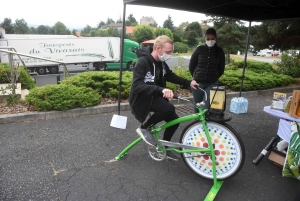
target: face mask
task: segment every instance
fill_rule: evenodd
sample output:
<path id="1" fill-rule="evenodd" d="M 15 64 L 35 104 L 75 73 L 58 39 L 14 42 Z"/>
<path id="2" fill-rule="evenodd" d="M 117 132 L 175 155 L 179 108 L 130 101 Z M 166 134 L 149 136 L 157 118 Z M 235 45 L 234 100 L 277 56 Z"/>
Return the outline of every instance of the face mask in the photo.
<path id="1" fill-rule="evenodd" d="M 171 55 L 165 53 L 164 52 L 162 56 L 158 55 L 159 60 L 163 62 L 166 61 L 171 58 Z"/>
<path id="2" fill-rule="evenodd" d="M 213 47 L 216 42 L 216 40 L 208 40 L 210 41 L 206 41 L 206 45 L 209 47 Z"/>

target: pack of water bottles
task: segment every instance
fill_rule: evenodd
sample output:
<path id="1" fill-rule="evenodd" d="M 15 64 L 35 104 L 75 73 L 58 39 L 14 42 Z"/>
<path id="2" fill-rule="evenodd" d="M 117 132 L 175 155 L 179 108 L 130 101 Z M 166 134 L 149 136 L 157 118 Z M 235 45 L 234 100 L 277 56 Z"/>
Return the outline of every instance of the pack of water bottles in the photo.
<path id="1" fill-rule="evenodd" d="M 247 113 L 248 107 L 248 100 L 246 98 L 242 97 L 234 97 L 231 101 L 230 108 L 230 112 L 237 113 L 235 114 Z"/>

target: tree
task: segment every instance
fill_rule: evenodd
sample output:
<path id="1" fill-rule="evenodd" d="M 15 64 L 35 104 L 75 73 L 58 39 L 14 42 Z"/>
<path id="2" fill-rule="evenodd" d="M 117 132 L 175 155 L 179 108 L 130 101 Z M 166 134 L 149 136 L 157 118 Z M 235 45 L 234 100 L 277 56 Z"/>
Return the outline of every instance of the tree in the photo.
<path id="1" fill-rule="evenodd" d="M 133 18 L 133 14 L 130 14 L 127 18 L 127 20 L 125 22 L 126 26 L 137 26 L 138 24 L 138 23 L 134 17 Z"/>
<path id="2" fill-rule="evenodd" d="M 188 24 L 185 29 L 184 31 L 185 35 L 189 35 L 187 34 L 191 31 L 196 32 L 192 35 L 194 35 L 195 33 L 197 38 L 202 37 L 203 37 L 203 34 L 202 29 L 199 23 L 197 22 L 193 22 L 189 24 Z"/>
<path id="3" fill-rule="evenodd" d="M 97 29 L 95 36 L 103 37 L 107 37 L 108 35 L 108 31 L 107 30 L 103 30 L 99 29 L 98 31 Z"/>
<path id="4" fill-rule="evenodd" d="M 176 33 L 173 33 L 173 41 L 176 42 L 181 42 L 182 40 L 180 35 Z"/>
<path id="5" fill-rule="evenodd" d="M 30 27 L 29 29 L 29 33 L 32 34 L 37 34 L 37 29 L 33 27 Z"/>
<path id="6" fill-rule="evenodd" d="M 72 30 L 72 35 L 77 36 L 77 32 L 79 32 L 75 29 Z"/>
<path id="7" fill-rule="evenodd" d="M 121 15 L 118 20 L 117 19 L 116 23 L 122 23 Z"/>
<path id="8" fill-rule="evenodd" d="M 258 49 L 268 48 L 285 50 L 292 49 L 300 49 L 300 22 L 299 18 L 294 20 L 267 21 L 261 23 L 263 24 L 251 27 L 251 37 L 250 41 L 253 46 Z"/>
<path id="9" fill-rule="evenodd" d="M 166 28 L 162 28 L 160 27 L 158 28 L 157 28 L 155 32 L 155 36 L 157 37 L 161 35 L 165 35 L 172 39 L 173 41 L 173 34 L 170 29 Z"/>
<path id="10" fill-rule="evenodd" d="M 116 37 L 120 37 L 121 33 L 120 32 L 117 28 L 111 27 L 109 29 L 108 27 L 107 33 L 108 31 L 108 36 Z"/>
<path id="11" fill-rule="evenodd" d="M 174 27 L 173 22 L 170 15 L 168 15 L 168 19 L 164 21 L 163 26 L 163 28 L 167 28 L 171 30 L 173 33 L 174 31 Z"/>
<path id="12" fill-rule="evenodd" d="M 98 30 L 101 26 L 105 25 L 105 23 L 106 22 L 100 21 L 97 26 Z"/>
<path id="13" fill-rule="evenodd" d="M 144 41 L 154 39 L 155 37 L 155 35 L 153 27 L 152 27 L 148 25 L 138 25 L 140 26 L 136 26 L 136 27 L 133 31 L 132 39 L 137 42 L 140 43 Z"/>
<path id="14" fill-rule="evenodd" d="M 175 33 L 179 34 L 182 38 L 185 38 L 185 34 L 184 30 L 185 30 L 189 23 L 187 22 L 182 22 L 179 26 L 175 31 Z"/>
<path id="15" fill-rule="evenodd" d="M 246 40 L 245 42 L 246 37 L 245 33 L 242 32 L 238 29 L 240 29 L 238 25 L 234 23 L 227 23 L 217 30 L 217 37 L 218 45 L 224 49 L 227 54 L 227 57 L 225 58 L 229 59 L 232 52 L 235 51 L 235 52 L 239 50 L 243 51 L 245 49 L 246 45 Z"/>
<path id="16" fill-rule="evenodd" d="M 197 44 L 197 39 L 196 39 L 198 34 L 199 33 L 197 33 L 193 30 L 189 31 L 186 33 L 186 39 L 188 40 L 188 44 L 190 45 L 194 45 Z"/>
<path id="17" fill-rule="evenodd" d="M 54 26 L 53 29 L 54 27 L 54 34 L 57 35 L 66 35 L 70 34 L 70 32 L 67 28 L 62 22 L 58 21 Z"/>
<path id="18" fill-rule="evenodd" d="M 26 21 L 23 19 L 16 19 L 15 21 L 14 28 L 15 34 L 28 34 L 29 32 L 29 28 Z"/>
<path id="19" fill-rule="evenodd" d="M 37 28 L 37 32 L 38 34 L 42 34 L 46 35 L 49 34 L 49 27 L 48 27 L 44 25 L 39 25 Z"/>
<path id="20" fill-rule="evenodd" d="M 109 24 L 115 23 L 115 21 L 113 19 L 109 18 L 107 18 L 107 23 L 106 21 L 107 26 Z"/>
<path id="21" fill-rule="evenodd" d="M 14 34 L 14 24 L 13 26 L 12 22 L 10 18 L 4 18 L 4 20 L 1 24 L 0 22 L 0 27 L 4 28 L 5 29 L 5 33 L 8 34 Z"/>
<path id="22" fill-rule="evenodd" d="M 86 26 L 81 32 L 82 36 L 89 36 L 87 35 L 91 32 L 92 28 L 90 25 L 86 25 Z"/>
<path id="23" fill-rule="evenodd" d="M 209 21 L 207 22 L 213 22 L 214 24 L 214 28 L 216 29 L 217 33 L 217 41 L 218 45 L 224 49 L 227 55 L 226 57 L 227 61 L 230 61 L 230 55 L 233 51 L 235 52 L 239 50 L 243 52 L 246 46 L 246 33 L 242 30 L 246 30 L 244 28 L 244 23 L 243 23 L 239 20 L 223 17 L 212 16 L 212 18 L 207 20 Z"/>

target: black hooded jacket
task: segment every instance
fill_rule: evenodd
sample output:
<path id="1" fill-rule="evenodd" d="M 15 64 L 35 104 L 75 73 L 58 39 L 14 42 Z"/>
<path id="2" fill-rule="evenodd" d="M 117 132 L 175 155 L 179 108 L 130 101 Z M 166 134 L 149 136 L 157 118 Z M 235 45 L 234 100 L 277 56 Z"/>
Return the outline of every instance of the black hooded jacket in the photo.
<path id="1" fill-rule="evenodd" d="M 180 77 L 173 73 L 165 62 L 161 62 L 162 65 L 155 66 L 155 63 L 160 65 L 160 61 L 155 61 L 151 54 L 153 48 L 149 47 L 145 47 L 137 51 L 137 54 L 139 58 L 137 61 L 133 71 L 133 77 L 129 100 L 130 105 L 132 113 L 139 122 L 143 123 L 147 117 L 150 111 L 153 97 L 162 95 L 162 91 L 166 86 L 166 81 L 171 82 L 175 84 L 183 85 L 187 87 L 189 86 L 191 81 L 185 79 Z M 156 75 L 156 68 L 158 67 L 161 68 L 159 78 Z"/>

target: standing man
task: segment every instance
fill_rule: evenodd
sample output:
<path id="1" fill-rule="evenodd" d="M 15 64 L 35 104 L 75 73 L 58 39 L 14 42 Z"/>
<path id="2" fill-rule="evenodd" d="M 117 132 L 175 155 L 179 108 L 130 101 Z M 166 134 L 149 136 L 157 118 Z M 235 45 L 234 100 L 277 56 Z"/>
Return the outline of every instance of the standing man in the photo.
<path id="1" fill-rule="evenodd" d="M 166 122 L 179 118 L 175 111 L 175 107 L 169 103 L 168 99 L 172 99 L 174 94 L 172 90 L 166 88 L 166 81 L 194 88 L 195 85 L 199 85 L 194 81 L 189 81 L 176 75 L 176 74 L 171 71 L 165 61 L 170 59 L 173 48 L 173 41 L 168 37 L 164 35 L 157 37 L 152 50 L 152 47 L 146 47 L 138 50 L 137 54 L 139 58 L 133 71 L 133 77 L 129 100 L 132 113 L 141 124 L 141 125 L 136 131 L 143 139 L 149 145 L 155 146 L 157 143 L 151 131 L 151 127 L 159 122 L 164 121 Z M 164 133 L 163 140 L 170 141 L 172 137 L 179 125 L 177 124 L 166 129 Z M 177 160 L 180 158 L 171 152 L 167 152 L 167 157 L 170 159 Z M 151 112 L 153 112 L 152 116 L 146 120 L 147 116 Z"/>
<path id="2" fill-rule="evenodd" d="M 218 79 L 223 75 L 225 67 L 225 57 L 223 49 L 219 47 L 216 42 L 217 38 L 216 30 L 213 28 L 209 28 L 206 30 L 205 37 L 206 43 L 202 45 L 197 46 L 191 57 L 189 66 L 189 70 L 194 80 L 199 83 L 199 87 L 206 91 L 207 95 L 207 100 L 206 104 L 203 109 L 210 109 L 210 91 L 211 87 L 218 84 Z M 202 101 L 205 97 L 204 98 L 204 93 L 200 90 L 196 90 L 191 87 L 194 99 L 194 102 L 198 103 Z M 199 111 L 195 108 L 195 114 Z"/>

